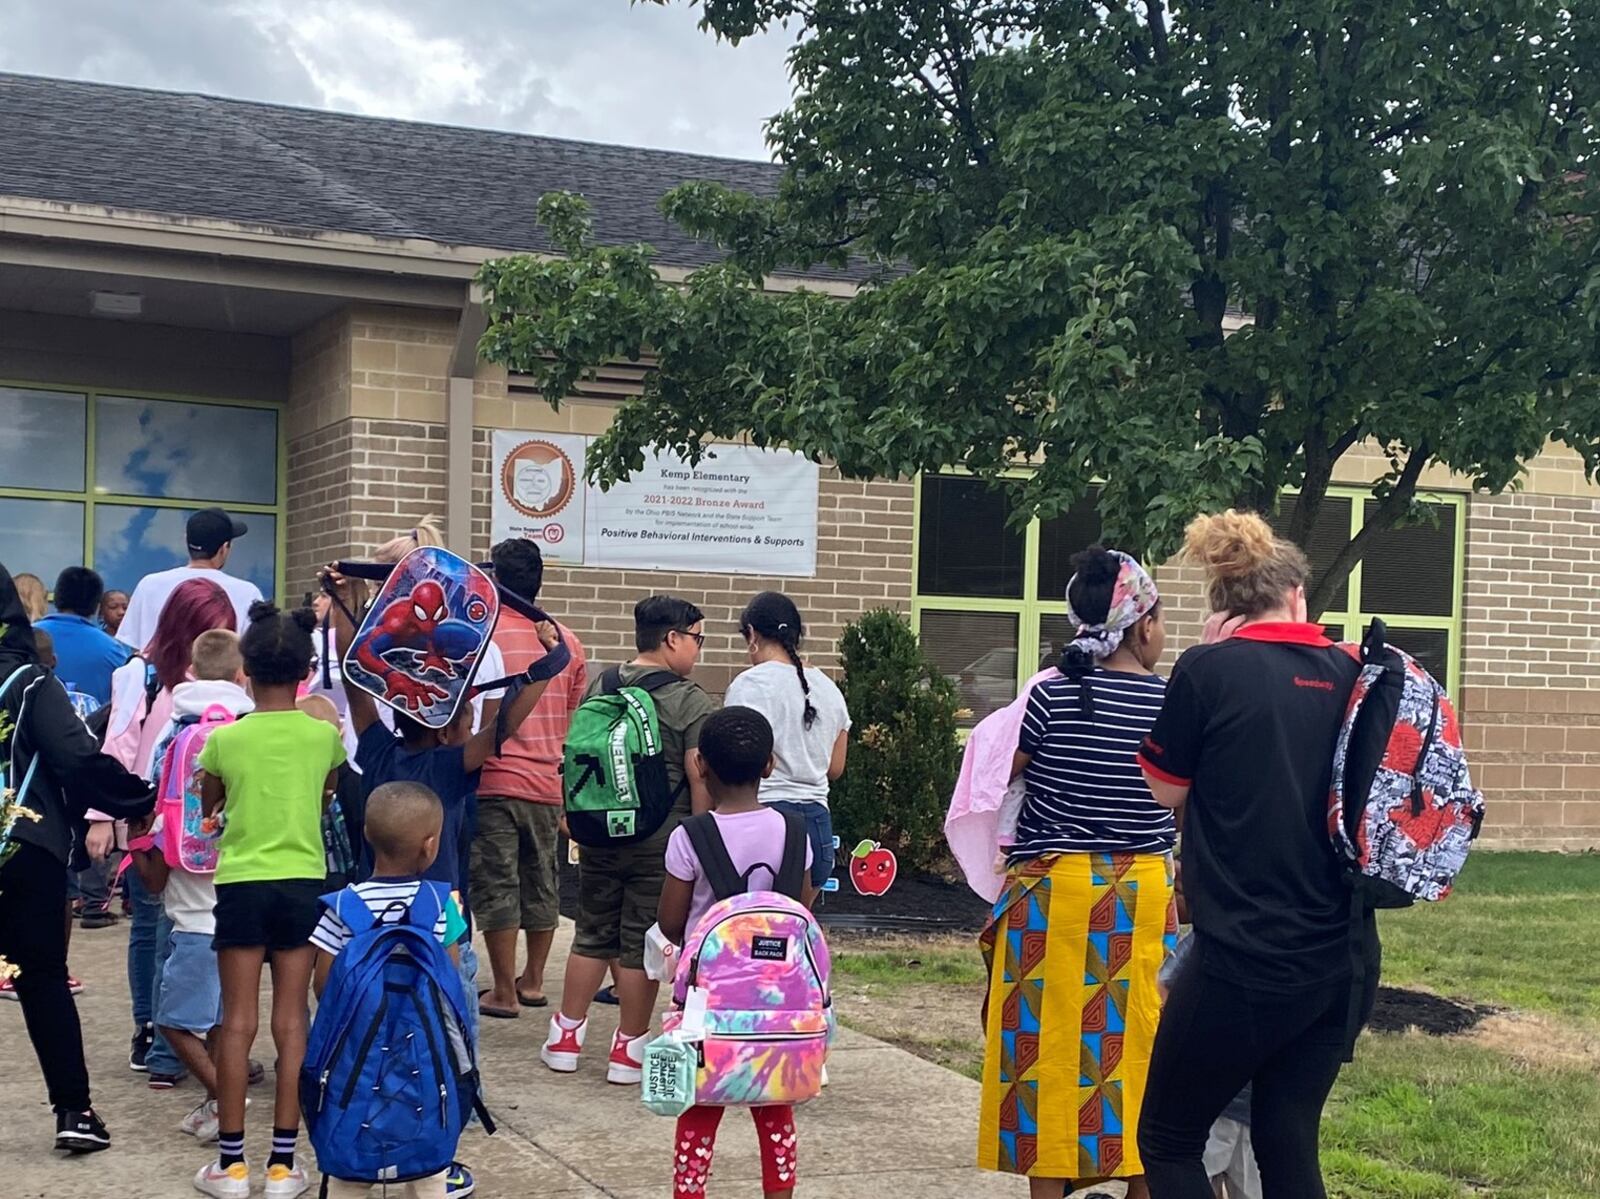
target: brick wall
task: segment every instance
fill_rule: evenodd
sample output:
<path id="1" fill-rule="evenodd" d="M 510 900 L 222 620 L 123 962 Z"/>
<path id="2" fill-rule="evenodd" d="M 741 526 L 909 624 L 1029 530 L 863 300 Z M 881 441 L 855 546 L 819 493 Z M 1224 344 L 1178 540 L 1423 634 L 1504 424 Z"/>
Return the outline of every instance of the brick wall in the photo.
<path id="1" fill-rule="evenodd" d="M 1600 575 L 1600 497 L 1525 493 L 1471 500 L 1467 518 L 1462 705 L 1465 735 L 1477 781 L 1491 804 L 1484 832 L 1486 844 L 1576 849 L 1600 847 L 1600 613 L 1595 604 L 1595 584 Z"/>

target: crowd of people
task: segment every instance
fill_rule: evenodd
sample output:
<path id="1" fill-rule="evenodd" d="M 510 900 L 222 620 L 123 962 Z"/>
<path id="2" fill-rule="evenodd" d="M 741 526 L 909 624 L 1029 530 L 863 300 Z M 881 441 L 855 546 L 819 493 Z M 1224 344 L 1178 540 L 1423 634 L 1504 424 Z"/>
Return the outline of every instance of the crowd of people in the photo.
<path id="1" fill-rule="evenodd" d="M 658 993 L 645 961 L 654 931 L 680 945 L 731 874 L 748 890 L 772 890 L 805 839 L 803 902 L 811 905 L 835 862 L 827 788 L 844 770 L 850 717 L 838 687 L 802 658 L 803 616 L 784 594 L 755 595 L 738 622 L 751 660 L 718 706 L 693 677 L 707 636 L 703 611 L 682 597 L 648 595 L 635 606 L 635 657 L 596 671 L 572 628 L 506 607 L 477 676 L 502 681 L 437 729 L 345 682 L 338 669 L 368 587 L 329 566 L 317 610 L 280 611 L 223 569 L 243 523 L 212 509 L 189 520 L 189 565 L 149 576 L 126 598 L 81 566 L 61 572 L 48 613 L 40 581 L 0 570 L 0 708 L 10 739 L 9 783 L 38 817 L 16 822 L 0 874 L 0 955 L 21 971 L 2 992 L 19 1000 L 57 1118 L 56 1147 L 74 1153 L 108 1148 L 111 1136 L 93 1108 L 67 956 L 72 927 L 113 923 L 119 888 L 128 907 L 129 1066 L 162 1090 L 190 1076 L 204 1093 L 178 1127 L 219 1149 L 194 1178 L 200 1192 L 226 1199 L 250 1194 L 245 1125 L 264 968 L 271 970 L 275 1083 L 265 1194 L 290 1199 L 309 1185 L 297 1152 L 310 1004 L 353 937 L 351 909 L 328 899 L 348 883 L 375 923 L 396 922 L 432 887 L 443 897 L 433 927 L 468 998 L 469 1024 L 552 1008 L 539 1057 L 557 1075 L 582 1068 L 592 1003 L 614 998 L 621 1011 L 603 1066 L 610 1083 L 639 1084 Z M 1076 639 L 972 735 L 949 830 L 978 788 L 1008 791 L 996 825 L 982 830 L 979 868 L 954 830 L 951 847 L 996 908 L 982 943 L 989 965 L 979 1164 L 1028 1177 L 1032 1196 L 1057 1199 L 1077 1185 L 1124 1178 L 1131 1199 L 1323 1196 L 1316 1142 L 1322 1106 L 1374 998 L 1380 953 L 1372 914 L 1355 919 L 1325 825 L 1330 756 L 1359 663 L 1306 618 L 1307 558 L 1256 516 L 1231 512 L 1194 521 L 1186 552 L 1206 572 L 1212 619 L 1167 680 L 1155 673 L 1168 642 L 1157 584 L 1133 557 L 1095 546 L 1076 557 L 1066 600 Z M 652 699 L 672 816 L 646 837 L 580 851 L 575 935 L 560 996 L 546 994 L 546 966 L 557 924 L 568 727 L 585 700 L 626 691 Z M 197 761 L 206 815 L 223 814 L 215 873 L 189 871 L 161 851 L 151 796 L 198 721 L 208 727 Z M 674 1169 L 675 1195 L 702 1195 L 722 1108 L 698 1106 L 680 1115 Z M 792 1194 L 797 1154 L 791 1108 L 755 1107 L 767 1199 Z M 515 539 L 492 548 L 496 585 L 532 604 L 541 592 L 544 565 L 535 543 Z M 431 1199 L 472 1193 L 471 1168 L 459 1162 L 410 1186 Z M 440 538 L 427 520 L 378 551 L 390 564 Z M 723 844 L 714 863 L 703 862 L 702 812 Z M 472 950 L 475 930 L 487 948 L 487 971 Z"/>
<path id="2" fill-rule="evenodd" d="M 225 1199 L 249 1195 L 253 1178 L 245 1156 L 247 1091 L 267 1073 L 250 1055 L 258 1033 L 262 970 L 270 970 L 274 1089 L 264 1194 L 291 1199 L 310 1185 L 298 1146 L 302 1112 L 299 1081 L 312 1005 L 352 935 L 346 908 L 328 899 L 348 883 L 377 923 L 396 921 L 432 886 L 445 895 L 435 929 L 462 981 L 469 1016 L 508 1019 L 553 1005 L 540 1057 L 559 1075 L 582 1068 L 591 1004 L 615 998 L 621 1019 L 604 1062 L 608 1082 L 638 1085 L 659 983 L 645 973 L 646 935 L 657 922 L 681 936 L 707 904 L 707 873 L 680 822 L 708 811 L 747 887 L 772 886 L 791 826 L 805 831 L 808 903 L 830 874 L 834 853 L 827 785 L 843 771 L 849 718 L 840 689 L 800 657 L 805 625 L 795 603 L 777 592 L 755 596 L 739 621 L 752 665 L 735 680 L 722 711 L 693 677 L 706 637 L 704 613 L 683 598 L 648 595 L 635 606 L 635 657 L 596 672 L 573 629 L 503 608 L 476 675 L 515 683 L 476 697 L 441 729 L 345 683 L 338 666 L 368 588 L 330 566 L 316 606 L 283 612 L 224 569 L 244 523 L 214 508 L 188 520 L 188 564 L 144 577 L 129 598 L 106 592 L 94 571 L 75 566 L 56 580 L 51 614 L 39 580 L 0 569 L 0 712 L 9 731 L 9 781 L 40 820 L 17 820 L 0 873 L 0 955 L 18 971 L 3 986 L 20 1005 L 56 1115 L 56 1148 L 75 1154 L 109 1148 L 112 1136 L 94 1110 L 67 958 L 71 927 L 103 928 L 128 912 L 129 1067 L 162 1091 L 189 1076 L 204 1095 L 175 1125 L 218 1151 L 193 1177 L 198 1191 Z M 546 995 L 545 970 L 558 919 L 563 747 L 572 715 L 586 698 L 627 689 L 648 691 L 657 718 L 672 815 L 649 837 L 580 851 L 576 930 L 560 996 Z M 214 872 L 173 862 L 168 807 L 152 802 L 202 726 L 194 763 L 208 829 L 218 830 Z M 796 1156 L 788 1108 L 758 1108 L 764 1163 L 770 1196 L 792 1193 Z M 531 604 L 540 593 L 544 566 L 535 543 L 515 539 L 492 548 L 495 584 Z M 703 1138 L 694 1169 L 675 1168 L 678 1194 L 702 1193 L 717 1121 L 696 1107 L 679 1124 Z M 409 1185 L 418 1197 L 468 1196 L 476 1183 L 469 1167 L 461 1162 Z M 441 538 L 426 520 L 378 550 L 389 564 Z M 481 971 L 472 942 L 480 929 L 489 962 Z"/>

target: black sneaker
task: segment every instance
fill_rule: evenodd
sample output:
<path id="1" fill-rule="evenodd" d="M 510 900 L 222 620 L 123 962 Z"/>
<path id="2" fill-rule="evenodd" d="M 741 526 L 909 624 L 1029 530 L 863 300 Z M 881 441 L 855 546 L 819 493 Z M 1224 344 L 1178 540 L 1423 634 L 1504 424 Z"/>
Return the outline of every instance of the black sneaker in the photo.
<path id="1" fill-rule="evenodd" d="M 80 919 L 81 927 L 86 930 L 96 930 L 114 926 L 117 922 L 118 918 L 116 914 L 108 910 L 102 910 L 86 911 Z"/>
<path id="2" fill-rule="evenodd" d="M 132 1071 L 143 1073 L 148 1072 L 147 1057 L 154 1041 L 154 1029 L 152 1025 L 146 1025 L 132 1037 L 129 1060 L 129 1067 Z"/>
<path id="3" fill-rule="evenodd" d="M 54 1148 L 73 1154 L 80 1154 L 101 1151 L 110 1147 L 111 1141 L 108 1130 L 98 1116 L 92 1110 L 78 1113 L 64 1112 L 57 1113 L 57 1130 Z"/>

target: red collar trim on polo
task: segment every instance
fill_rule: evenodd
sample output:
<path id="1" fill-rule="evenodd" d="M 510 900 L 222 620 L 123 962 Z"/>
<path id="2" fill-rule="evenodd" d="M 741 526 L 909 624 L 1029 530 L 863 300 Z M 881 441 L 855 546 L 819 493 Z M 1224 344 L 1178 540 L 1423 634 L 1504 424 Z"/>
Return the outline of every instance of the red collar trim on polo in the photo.
<path id="1" fill-rule="evenodd" d="M 1261 622 L 1244 626 L 1232 634 L 1235 638 L 1261 642 L 1295 644 L 1317 647 L 1327 647 L 1333 644 L 1326 636 L 1322 625 L 1293 622 Z"/>

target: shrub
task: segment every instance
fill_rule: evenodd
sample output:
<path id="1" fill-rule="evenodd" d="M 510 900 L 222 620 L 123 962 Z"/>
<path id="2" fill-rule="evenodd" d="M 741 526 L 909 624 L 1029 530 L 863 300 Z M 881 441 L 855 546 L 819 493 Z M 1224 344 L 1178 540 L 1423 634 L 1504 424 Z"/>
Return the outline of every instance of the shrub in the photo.
<path id="1" fill-rule="evenodd" d="M 907 620 L 896 612 L 880 608 L 847 627 L 840 641 L 844 693 L 853 722 L 845 773 L 833 785 L 830 796 L 834 826 L 846 850 L 862 838 L 872 838 L 894 851 L 905 868 L 928 868 L 944 853 L 943 820 L 958 775 L 957 698 L 953 684 L 929 662 Z"/>

